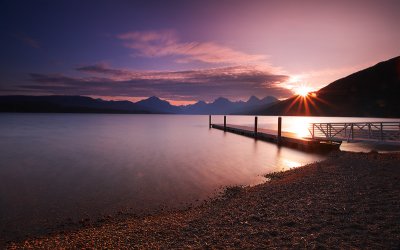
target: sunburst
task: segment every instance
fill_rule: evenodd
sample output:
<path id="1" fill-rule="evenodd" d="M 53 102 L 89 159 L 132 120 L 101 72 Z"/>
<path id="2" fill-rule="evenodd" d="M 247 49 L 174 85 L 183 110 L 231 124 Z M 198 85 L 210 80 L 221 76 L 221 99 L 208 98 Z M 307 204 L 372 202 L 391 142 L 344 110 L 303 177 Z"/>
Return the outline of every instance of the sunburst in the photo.
<path id="1" fill-rule="evenodd" d="M 306 86 L 301 86 L 294 88 L 294 90 L 295 94 L 300 95 L 298 96 L 305 97 L 309 95 L 309 93 L 313 90 L 310 87 Z"/>

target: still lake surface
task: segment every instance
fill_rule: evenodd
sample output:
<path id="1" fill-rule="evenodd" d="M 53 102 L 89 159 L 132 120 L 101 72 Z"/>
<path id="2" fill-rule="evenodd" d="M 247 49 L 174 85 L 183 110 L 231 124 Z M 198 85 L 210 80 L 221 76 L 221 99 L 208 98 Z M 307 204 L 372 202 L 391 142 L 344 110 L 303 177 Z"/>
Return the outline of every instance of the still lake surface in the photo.
<path id="1" fill-rule="evenodd" d="M 304 152 L 245 137 L 208 128 L 208 116 L 164 115 L 71 114 L 0 114 L 0 230 L 5 234 L 16 234 L 29 232 L 67 221 L 75 221 L 85 217 L 94 218 L 122 211 L 141 212 L 155 211 L 161 207 L 180 208 L 189 203 L 203 200 L 216 194 L 222 187 L 232 185 L 254 185 L 265 181 L 262 175 L 270 172 L 284 170 L 325 159 L 324 155 Z M 392 121 L 395 119 L 283 117 L 283 130 L 295 132 L 301 135 L 305 135 L 308 122 L 348 122 L 382 120 Z M 252 126 L 255 119 L 251 116 L 228 116 L 228 123 Z M 259 127 L 263 128 L 276 129 L 278 117 L 259 117 Z M 223 116 L 213 116 L 213 123 L 223 123 Z"/>

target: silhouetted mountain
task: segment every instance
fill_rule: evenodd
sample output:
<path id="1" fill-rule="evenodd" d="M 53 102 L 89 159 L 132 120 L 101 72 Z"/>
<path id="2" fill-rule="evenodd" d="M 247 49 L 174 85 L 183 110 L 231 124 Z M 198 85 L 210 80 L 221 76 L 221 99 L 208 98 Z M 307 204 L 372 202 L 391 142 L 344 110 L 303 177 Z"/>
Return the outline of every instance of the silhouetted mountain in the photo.
<path id="1" fill-rule="evenodd" d="M 360 71 L 335 81 L 306 98 L 295 96 L 264 109 L 258 110 L 257 114 L 272 115 L 302 115 L 325 116 L 344 116 L 367 117 L 400 117 L 400 57 L 396 57 L 391 59 L 377 64 L 369 68 Z"/>
<path id="2" fill-rule="evenodd" d="M 233 102 L 225 98 L 221 97 L 218 97 L 214 102 L 210 104 L 209 109 L 210 113 L 212 111 L 213 113 L 218 114 L 228 114 L 234 112 L 236 108 L 237 109 L 240 104 Z"/>
<path id="3" fill-rule="evenodd" d="M 209 114 L 206 112 L 208 105 L 206 102 L 202 101 L 198 101 L 198 102 L 192 105 L 189 105 L 182 107 L 182 112 L 186 114 Z"/>
<path id="4" fill-rule="evenodd" d="M 251 96 L 246 103 L 249 105 L 256 105 L 260 104 L 260 102 L 261 100 L 255 96 Z"/>
<path id="5" fill-rule="evenodd" d="M 206 103 L 202 101 L 192 105 L 188 105 L 183 107 L 182 112 L 185 114 L 228 114 L 235 110 L 236 103 L 222 97 L 219 97 L 211 103 Z"/>
<path id="6" fill-rule="evenodd" d="M 280 101 L 276 98 L 272 96 L 268 96 L 263 98 L 264 99 L 258 99 L 257 97 L 253 96 L 249 98 L 249 99 L 242 108 L 238 109 L 234 114 L 242 115 L 257 114 L 256 110 L 257 111 L 261 109 L 264 109 Z"/>
<path id="7" fill-rule="evenodd" d="M 142 108 L 145 110 L 149 110 L 154 113 L 169 113 L 171 114 L 176 113 L 180 113 L 181 111 L 180 107 L 171 105 L 168 101 L 162 100 L 155 96 L 153 96 L 149 98 L 135 103 L 137 106 Z"/>
<path id="8" fill-rule="evenodd" d="M 133 103 L 128 101 L 106 101 L 99 99 L 94 99 L 89 97 L 79 96 L 0 96 L 0 112 L 21 112 L 68 113 L 151 113 L 153 112 L 143 109 L 142 109 Z"/>
<path id="9" fill-rule="evenodd" d="M 268 96 L 260 100 L 260 99 L 252 95 L 247 102 L 240 101 L 236 102 L 233 102 L 225 98 L 221 97 L 217 98 L 214 102 L 208 104 L 204 102 L 199 102 L 195 104 L 183 107 L 182 112 L 186 114 L 245 114 L 250 112 L 255 109 L 272 103 L 278 101 L 275 97 Z"/>
<path id="10" fill-rule="evenodd" d="M 279 101 L 278 99 L 272 96 L 268 96 L 264 97 L 264 98 L 260 100 L 259 104 L 256 105 L 269 105 L 273 103 L 275 103 Z"/>

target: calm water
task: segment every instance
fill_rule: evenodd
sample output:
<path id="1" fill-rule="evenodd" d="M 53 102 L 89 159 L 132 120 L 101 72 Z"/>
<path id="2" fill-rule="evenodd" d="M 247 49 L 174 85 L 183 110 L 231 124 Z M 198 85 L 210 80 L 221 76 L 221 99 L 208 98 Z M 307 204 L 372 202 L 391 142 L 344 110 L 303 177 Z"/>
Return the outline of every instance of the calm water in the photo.
<path id="1" fill-rule="evenodd" d="M 142 115 L 74 114 L 0 114 L 0 229 L 4 234 L 24 232 L 63 222 L 69 218 L 75 220 L 85 217 L 93 217 L 115 213 L 122 210 L 139 211 L 152 211 L 162 206 L 177 208 L 191 202 L 209 197 L 222 187 L 229 185 L 253 185 L 265 180 L 260 176 L 269 172 L 283 170 L 324 159 L 323 155 L 307 153 L 244 137 L 208 128 L 208 116 Z M 283 129 L 301 134 L 310 118 L 283 117 Z M 277 117 L 259 117 L 260 127 L 275 128 Z M 229 118 L 228 122 L 253 125 L 253 117 L 235 116 Z M 358 119 L 336 118 L 336 121 L 349 121 Z M 215 122 L 222 122 L 222 117 L 213 117 Z M 332 121 L 333 118 L 317 118 L 321 120 Z"/>

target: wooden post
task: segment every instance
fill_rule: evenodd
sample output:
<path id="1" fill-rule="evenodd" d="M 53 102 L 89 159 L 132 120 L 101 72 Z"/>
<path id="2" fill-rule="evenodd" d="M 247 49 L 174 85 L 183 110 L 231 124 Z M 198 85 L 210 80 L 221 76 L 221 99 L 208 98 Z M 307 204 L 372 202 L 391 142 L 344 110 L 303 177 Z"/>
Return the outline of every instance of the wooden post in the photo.
<path id="1" fill-rule="evenodd" d="M 213 127 L 212 126 L 211 114 L 210 116 L 209 114 L 209 128 Z"/>
<path id="2" fill-rule="evenodd" d="M 224 131 L 226 131 L 226 116 L 224 116 Z"/>
<path id="3" fill-rule="evenodd" d="M 278 128 L 277 143 L 279 145 L 281 145 L 281 130 L 282 118 L 280 117 L 278 117 Z"/>
<path id="4" fill-rule="evenodd" d="M 380 123 L 380 135 L 382 142 L 384 140 L 383 135 L 383 123 Z"/>
<path id="5" fill-rule="evenodd" d="M 255 119 L 254 128 L 254 137 L 257 138 L 258 128 L 258 118 L 256 115 Z"/>

